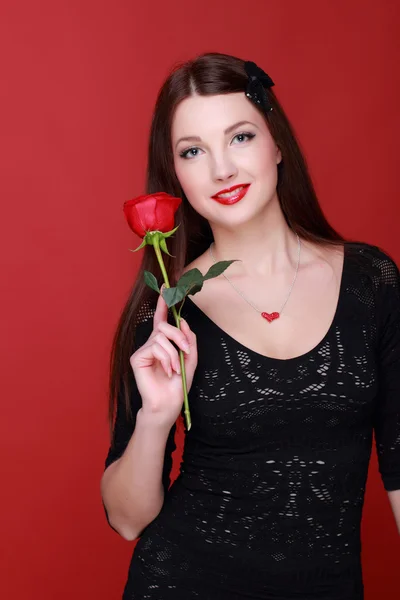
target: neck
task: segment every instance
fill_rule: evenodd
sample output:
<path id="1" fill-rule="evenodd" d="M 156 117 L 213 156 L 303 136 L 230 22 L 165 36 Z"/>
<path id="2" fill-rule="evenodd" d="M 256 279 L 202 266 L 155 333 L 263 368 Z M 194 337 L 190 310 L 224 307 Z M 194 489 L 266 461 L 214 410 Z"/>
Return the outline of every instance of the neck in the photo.
<path id="1" fill-rule="evenodd" d="M 267 226 L 241 227 L 235 232 L 223 230 L 214 231 L 214 242 L 211 249 L 215 262 L 234 259 L 238 261 L 231 264 L 227 271 L 227 275 L 231 278 L 253 277 L 266 278 L 296 267 L 298 260 L 298 242 L 296 234 L 287 226 L 286 221 L 279 224 L 269 222 Z"/>

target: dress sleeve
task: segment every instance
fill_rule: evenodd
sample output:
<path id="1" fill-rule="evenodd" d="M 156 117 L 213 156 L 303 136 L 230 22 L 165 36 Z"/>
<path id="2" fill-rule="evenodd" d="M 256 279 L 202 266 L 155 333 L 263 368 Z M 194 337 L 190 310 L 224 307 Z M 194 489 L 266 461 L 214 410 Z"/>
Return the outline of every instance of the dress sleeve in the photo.
<path id="1" fill-rule="evenodd" d="M 379 392 L 374 419 L 374 430 L 379 469 L 385 490 L 390 491 L 400 489 L 400 275 L 398 265 L 385 253 L 379 262 L 381 277 L 378 294 L 377 314 L 378 332 L 378 362 Z"/>
<path id="2" fill-rule="evenodd" d="M 130 383 L 131 387 L 130 404 L 133 419 L 129 419 L 126 413 L 124 398 L 124 389 L 121 381 L 120 390 L 117 399 L 116 414 L 112 439 L 104 464 L 104 470 L 123 455 L 135 428 L 137 411 L 142 407 L 142 400 L 136 384 L 132 369 L 130 369 Z M 176 448 L 175 439 L 176 424 L 174 424 L 171 429 L 167 440 L 165 452 L 162 479 L 165 494 L 167 493 L 170 483 L 170 474 L 172 466 L 172 454 Z M 148 328 L 143 325 L 138 325 L 136 335 L 136 348 L 140 347 L 148 339 Z M 103 505 L 107 520 L 111 527 L 107 511 L 103 501 Z"/>

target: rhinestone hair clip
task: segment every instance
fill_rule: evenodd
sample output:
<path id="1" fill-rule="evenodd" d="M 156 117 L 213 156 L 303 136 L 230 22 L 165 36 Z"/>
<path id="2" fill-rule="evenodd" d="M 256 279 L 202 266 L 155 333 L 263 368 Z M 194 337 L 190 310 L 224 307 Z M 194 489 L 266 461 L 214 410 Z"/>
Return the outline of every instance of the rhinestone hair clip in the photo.
<path id="1" fill-rule="evenodd" d="M 259 105 L 267 112 L 273 111 L 273 108 L 270 104 L 265 88 L 271 87 L 275 85 L 273 81 L 267 73 L 266 73 L 252 61 L 246 61 L 244 64 L 245 71 L 249 78 L 246 88 L 245 93 L 248 98 L 257 105 Z"/>

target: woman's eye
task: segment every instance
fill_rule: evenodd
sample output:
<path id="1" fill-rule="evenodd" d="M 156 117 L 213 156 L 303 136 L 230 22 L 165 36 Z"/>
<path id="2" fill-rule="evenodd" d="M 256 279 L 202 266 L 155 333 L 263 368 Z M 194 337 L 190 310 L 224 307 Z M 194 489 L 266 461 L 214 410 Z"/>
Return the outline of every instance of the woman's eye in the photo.
<path id="1" fill-rule="evenodd" d="M 186 159 L 189 158 L 196 156 L 196 154 L 189 155 L 195 151 L 199 150 L 199 148 L 197 147 L 193 147 L 183 151 L 178 155 L 181 157 Z M 242 133 L 236 134 L 233 139 L 238 138 L 246 138 L 249 140 L 255 137 L 255 134 L 250 133 L 246 133 Z"/>
<path id="2" fill-rule="evenodd" d="M 190 148 L 184 151 L 179 154 L 181 158 L 187 158 L 189 153 L 199 149 L 195 147 L 192 148 Z"/>
<path id="3" fill-rule="evenodd" d="M 244 138 L 251 139 L 255 137 L 255 134 L 247 133 L 240 133 L 235 136 L 234 135 L 234 139 L 240 137 Z"/>

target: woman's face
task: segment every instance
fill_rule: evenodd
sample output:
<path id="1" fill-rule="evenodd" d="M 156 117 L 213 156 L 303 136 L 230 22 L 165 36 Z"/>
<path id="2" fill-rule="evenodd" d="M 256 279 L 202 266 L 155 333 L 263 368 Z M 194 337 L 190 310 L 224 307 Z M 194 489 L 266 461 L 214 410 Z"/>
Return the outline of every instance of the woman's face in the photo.
<path id="1" fill-rule="evenodd" d="M 194 96 L 187 98 L 178 105 L 173 119 L 171 132 L 175 171 L 181 186 L 189 202 L 196 211 L 212 223 L 218 223 L 226 227 L 236 226 L 242 222 L 257 218 L 266 208 L 272 199 L 276 199 L 277 173 L 277 165 L 283 158 L 262 116 L 253 104 L 245 96 L 243 92 L 230 94 L 209 96 Z M 238 202 L 232 205 L 224 205 L 212 199 L 213 194 L 239 184 L 251 184 L 245 196 Z M 190 136 L 190 140 L 181 140 Z"/>

